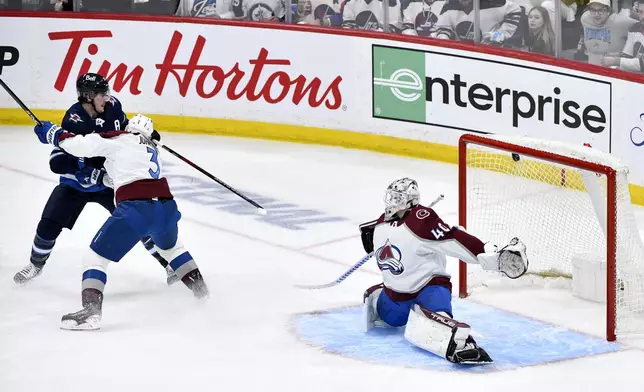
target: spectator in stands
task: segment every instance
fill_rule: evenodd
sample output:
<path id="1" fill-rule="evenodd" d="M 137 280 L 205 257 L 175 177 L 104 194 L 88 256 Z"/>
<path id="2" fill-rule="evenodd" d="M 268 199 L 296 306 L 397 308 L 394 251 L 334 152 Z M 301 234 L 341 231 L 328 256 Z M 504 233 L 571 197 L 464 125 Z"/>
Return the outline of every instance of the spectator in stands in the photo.
<path id="1" fill-rule="evenodd" d="M 578 48 L 579 39 L 582 35 L 582 28 L 580 18 L 582 12 L 587 4 L 588 0 L 561 0 L 560 6 L 562 46 L 562 56 L 565 58 L 573 58 Z M 548 10 L 553 29 L 555 28 L 555 0 L 546 0 L 541 3 L 541 6 Z"/>
<path id="2" fill-rule="evenodd" d="M 429 37 L 434 31 L 436 23 L 441 12 L 447 1 L 441 0 L 412 0 L 401 4 L 402 12 L 402 33 L 408 35 L 415 35 Z"/>
<path id="3" fill-rule="evenodd" d="M 217 0 L 181 0 L 177 8 L 176 15 L 180 16 L 189 17 L 220 18 L 216 8 Z M 224 3 L 222 0 L 218 2 Z"/>
<path id="4" fill-rule="evenodd" d="M 602 65 L 611 67 L 615 67 L 624 70 L 644 73 L 644 6 L 638 3 L 634 3 L 633 9 L 640 22 L 633 25 L 629 30 L 624 48 L 622 50 L 622 57 L 617 57 L 607 56 L 602 58 Z"/>
<path id="5" fill-rule="evenodd" d="M 555 51 L 554 49 L 555 35 L 550 19 L 548 11 L 544 7 L 536 6 L 531 9 L 528 14 L 528 32 L 525 42 L 527 51 L 548 55 L 554 55 Z"/>
<path id="6" fill-rule="evenodd" d="M 285 16 L 286 0 L 216 0 L 216 11 L 219 17 L 227 19 L 243 19 L 255 21 L 272 21 L 276 22 L 283 21 Z"/>
<path id="7" fill-rule="evenodd" d="M 341 26 L 342 22 L 342 8 L 344 3 L 338 0 L 299 0 L 297 4 L 294 20 L 297 24 L 303 24 L 329 26 Z"/>
<path id="8" fill-rule="evenodd" d="M 509 40 L 517 40 L 515 34 L 524 15 L 522 9 L 514 3 L 508 0 L 480 0 L 480 25 L 483 42 L 500 45 Z M 443 9 L 436 23 L 436 31 L 431 35 L 437 38 L 465 41 L 474 41 L 474 35 L 473 20 L 474 22 L 473 0 L 449 0 Z"/>
<path id="9" fill-rule="evenodd" d="M 73 11 L 73 1 L 71 0 L 57 0 L 55 4 L 55 11 Z"/>
<path id="10" fill-rule="evenodd" d="M 624 9 L 619 13 L 612 13 L 611 0 L 590 0 L 589 6 L 581 17 L 581 21 L 583 28 L 583 35 L 580 41 L 579 52 L 574 58 L 578 60 L 586 60 L 591 64 L 601 65 L 603 61 L 605 56 L 614 57 L 618 56 L 625 45 L 629 28 L 638 22 L 633 12 L 629 9 Z"/>
<path id="11" fill-rule="evenodd" d="M 342 27 L 353 29 L 377 31 L 384 31 L 383 26 L 384 15 L 383 8 L 383 0 L 351 0 L 347 0 L 344 5 Z M 389 32 L 400 32 L 401 28 L 400 17 L 401 17 L 400 4 L 398 0 L 384 0 L 388 1 L 389 21 Z"/>

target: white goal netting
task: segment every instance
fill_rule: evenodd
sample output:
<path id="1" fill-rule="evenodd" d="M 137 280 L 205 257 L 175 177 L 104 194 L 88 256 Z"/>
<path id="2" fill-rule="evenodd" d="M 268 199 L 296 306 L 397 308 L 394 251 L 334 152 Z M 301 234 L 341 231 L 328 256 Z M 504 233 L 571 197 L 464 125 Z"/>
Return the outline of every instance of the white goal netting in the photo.
<path id="1" fill-rule="evenodd" d="M 616 204 L 614 208 L 608 207 L 606 175 L 580 170 L 565 164 L 476 144 L 468 144 L 466 151 L 466 208 L 467 230 L 492 244 L 504 245 L 513 237 L 519 237 L 527 246 L 530 275 L 520 278 L 525 281 L 544 280 L 571 281 L 573 270 L 573 258 L 605 263 L 607 258 L 607 214 L 614 214 L 616 218 L 616 257 L 615 304 L 607 304 L 610 311 L 615 313 L 615 327 L 618 334 L 643 333 L 644 329 L 644 250 L 631 204 L 627 178 L 628 170 L 616 157 L 589 147 L 528 138 L 495 137 L 487 138 L 611 167 L 616 171 Z M 468 285 L 470 289 L 485 285 L 493 278 L 478 268 L 468 266 Z"/>

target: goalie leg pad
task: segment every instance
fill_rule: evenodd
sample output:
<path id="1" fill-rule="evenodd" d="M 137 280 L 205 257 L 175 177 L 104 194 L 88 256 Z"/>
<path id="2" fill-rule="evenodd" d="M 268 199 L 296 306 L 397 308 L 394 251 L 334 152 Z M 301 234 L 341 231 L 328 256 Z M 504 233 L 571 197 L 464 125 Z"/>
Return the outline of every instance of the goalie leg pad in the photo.
<path id="1" fill-rule="evenodd" d="M 384 287 L 384 284 L 378 284 L 367 289 L 364 294 L 363 299 L 363 330 L 366 332 L 375 327 L 389 327 L 380 317 L 378 313 L 378 300 Z"/>
<path id="2" fill-rule="evenodd" d="M 493 361 L 485 351 L 478 347 L 470 335 L 471 329 L 469 325 L 455 320 L 445 315 L 433 312 L 415 304 L 410 311 L 407 325 L 404 335 L 407 340 L 414 345 L 454 363 L 484 363 Z"/>

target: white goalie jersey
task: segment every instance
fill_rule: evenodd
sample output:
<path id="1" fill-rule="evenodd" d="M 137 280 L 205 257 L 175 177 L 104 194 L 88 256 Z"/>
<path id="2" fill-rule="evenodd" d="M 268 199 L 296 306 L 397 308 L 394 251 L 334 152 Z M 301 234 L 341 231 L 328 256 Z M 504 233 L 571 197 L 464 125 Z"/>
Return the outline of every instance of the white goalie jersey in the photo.
<path id="1" fill-rule="evenodd" d="M 414 293 L 422 289 L 433 279 L 437 278 L 448 285 L 450 276 L 447 272 L 446 267 L 447 261 L 446 256 L 454 257 L 470 263 L 479 263 L 477 256 L 485 253 L 484 244 L 475 237 L 457 228 L 450 227 L 443 222 L 433 209 L 420 206 L 415 206 L 403 219 L 390 222 L 384 222 L 384 215 L 379 218 L 373 234 L 374 257 L 382 274 L 385 287 L 398 293 Z"/>

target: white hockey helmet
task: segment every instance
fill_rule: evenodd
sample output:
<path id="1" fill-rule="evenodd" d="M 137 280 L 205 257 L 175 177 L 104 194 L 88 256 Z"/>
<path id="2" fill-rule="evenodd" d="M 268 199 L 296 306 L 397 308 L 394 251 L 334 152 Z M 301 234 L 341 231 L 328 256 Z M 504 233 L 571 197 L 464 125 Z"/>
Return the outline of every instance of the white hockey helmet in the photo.
<path id="1" fill-rule="evenodd" d="M 415 180 L 408 178 L 404 178 L 393 181 L 388 187 L 385 193 L 384 199 L 385 207 L 385 220 L 390 220 L 397 213 L 411 208 L 419 204 L 420 195 L 417 183 Z"/>

